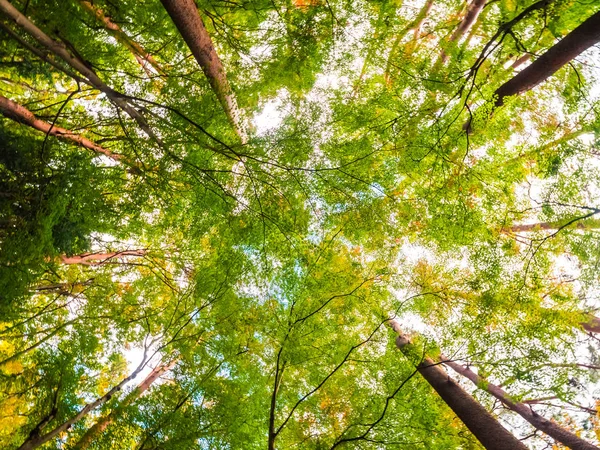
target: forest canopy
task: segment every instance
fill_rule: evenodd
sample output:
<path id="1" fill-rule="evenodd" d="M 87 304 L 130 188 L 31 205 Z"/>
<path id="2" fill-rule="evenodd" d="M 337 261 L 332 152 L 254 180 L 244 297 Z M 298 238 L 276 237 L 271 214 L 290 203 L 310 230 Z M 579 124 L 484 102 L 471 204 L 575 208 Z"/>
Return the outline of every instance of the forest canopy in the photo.
<path id="1" fill-rule="evenodd" d="M 0 447 L 8 449 L 162 449 L 597 449 L 600 439 L 600 2 L 585 0 L 0 0 Z"/>

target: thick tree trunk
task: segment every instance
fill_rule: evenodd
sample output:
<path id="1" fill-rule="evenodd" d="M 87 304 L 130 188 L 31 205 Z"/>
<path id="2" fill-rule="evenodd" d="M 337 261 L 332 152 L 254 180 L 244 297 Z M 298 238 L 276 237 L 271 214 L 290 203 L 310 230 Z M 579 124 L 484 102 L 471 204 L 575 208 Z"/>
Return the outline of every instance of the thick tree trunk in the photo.
<path id="1" fill-rule="evenodd" d="M 451 44 L 457 42 L 461 39 L 463 35 L 467 33 L 475 23 L 486 3 L 486 0 L 474 0 L 470 5 L 464 18 L 449 39 L 447 43 Z M 448 60 L 448 56 L 444 50 L 441 51 L 439 61 L 436 66 L 445 64 Z"/>
<path id="2" fill-rule="evenodd" d="M 598 450 L 598 448 L 559 426 L 556 423 L 546 419 L 534 412 L 531 407 L 526 404 L 515 401 L 503 390 L 499 387 L 488 382 L 483 378 L 469 369 L 446 358 L 442 357 L 441 360 L 443 363 L 470 380 L 478 387 L 488 392 L 511 410 L 515 412 L 532 425 L 562 444 L 573 450 Z"/>
<path id="3" fill-rule="evenodd" d="M 169 363 L 164 365 L 158 366 L 152 370 L 150 374 L 124 399 L 122 403 L 109 414 L 103 417 L 99 418 L 97 422 L 90 428 L 74 446 L 72 450 L 85 450 L 100 436 L 115 419 L 123 409 L 132 403 L 137 399 L 161 376 L 173 367 L 177 360 L 174 360 Z"/>
<path id="4" fill-rule="evenodd" d="M 85 254 L 69 256 L 65 255 L 60 256 L 60 262 L 64 264 L 99 265 L 116 258 L 127 257 L 125 256 L 142 257 L 148 254 L 147 250 L 143 249 L 138 249 L 136 250 L 126 250 L 118 252 L 98 253 L 85 253 Z"/>
<path id="5" fill-rule="evenodd" d="M 138 111 L 123 98 L 122 95 L 104 83 L 96 74 L 96 73 L 83 62 L 69 52 L 65 45 L 54 40 L 48 36 L 19 11 L 7 0 L 0 0 L 0 10 L 4 15 L 12 20 L 40 44 L 47 48 L 49 51 L 63 60 L 71 67 L 79 72 L 86 78 L 90 85 L 104 93 L 112 102 L 118 106 L 137 122 L 144 132 L 158 143 L 162 144 L 161 140 L 152 131 L 142 114 Z"/>
<path id="6" fill-rule="evenodd" d="M 124 385 L 136 377 L 145 365 L 146 361 L 144 360 L 131 374 L 111 389 L 103 396 L 98 398 L 93 402 L 87 404 L 80 412 L 51 431 L 43 435 L 34 435 L 29 437 L 17 450 L 32 450 L 41 446 L 69 429 L 77 422 L 87 415 L 87 414 L 100 406 L 110 399 L 114 395 L 122 389 Z"/>
<path id="7" fill-rule="evenodd" d="M 238 108 L 234 94 L 227 79 L 225 70 L 201 18 L 193 0 L 160 0 L 203 71 L 234 129 L 243 143 L 247 142 L 247 135 L 242 114 Z"/>
<path id="8" fill-rule="evenodd" d="M 118 162 L 122 159 L 122 156 L 100 146 L 88 139 L 80 135 L 63 128 L 51 124 L 36 118 L 34 114 L 24 107 L 0 95 L 0 113 L 6 117 L 29 126 L 42 132 L 68 142 L 74 143 L 90 150 L 94 152 L 105 156 Z"/>
<path id="9" fill-rule="evenodd" d="M 597 12 L 585 21 L 547 51 L 535 61 L 517 75 L 496 90 L 497 98 L 495 104 L 496 107 L 502 106 L 506 97 L 519 94 L 533 88 L 545 80 L 584 51 L 600 41 L 600 12 Z"/>
<path id="10" fill-rule="evenodd" d="M 490 413 L 448 376 L 439 364 L 435 362 L 426 356 L 416 368 L 452 410 L 487 450 L 525 450 L 527 447 L 500 424 Z M 404 335 L 396 321 L 390 321 L 390 325 L 398 335 L 396 343 L 401 351 L 406 352 L 411 346 L 408 336 Z"/>
<path id="11" fill-rule="evenodd" d="M 148 64 L 159 74 L 163 74 L 162 69 L 155 59 L 138 43 L 132 40 L 119 26 L 119 25 L 113 22 L 110 17 L 106 16 L 103 11 L 95 6 L 89 0 L 80 0 L 82 7 L 91 13 L 99 22 L 103 24 L 107 31 L 112 34 L 115 39 L 126 47 L 134 56 L 144 70 L 148 73 Z"/>

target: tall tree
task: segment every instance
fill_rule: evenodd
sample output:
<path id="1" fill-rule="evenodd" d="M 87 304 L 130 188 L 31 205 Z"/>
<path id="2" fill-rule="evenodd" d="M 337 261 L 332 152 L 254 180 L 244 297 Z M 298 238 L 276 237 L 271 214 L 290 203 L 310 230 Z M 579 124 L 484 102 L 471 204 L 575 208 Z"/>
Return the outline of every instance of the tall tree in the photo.
<path id="1" fill-rule="evenodd" d="M 153 383 L 174 366 L 176 359 L 166 364 L 157 365 L 137 387 L 125 397 L 121 403 L 107 415 L 100 418 L 92 425 L 73 447 L 74 450 L 83 450 L 88 448 L 110 425 L 116 418 L 123 409 L 130 405 L 152 386 Z"/>
<path id="2" fill-rule="evenodd" d="M 76 423 L 82 419 L 88 414 L 109 400 L 124 387 L 124 385 L 136 377 L 142 371 L 148 361 L 145 358 L 136 369 L 128 376 L 116 385 L 107 391 L 104 395 L 85 405 L 78 413 L 50 431 L 43 434 L 31 433 L 27 440 L 17 450 L 31 450 L 39 447 L 71 428 Z"/>
<path id="3" fill-rule="evenodd" d="M 470 369 L 442 356 L 440 359 L 443 363 L 470 380 L 478 387 L 488 392 L 508 408 L 521 416 L 537 429 L 542 431 L 569 448 L 575 450 L 589 450 L 598 449 L 598 447 L 582 439 L 573 433 L 561 427 L 554 422 L 546 419 L 538 414 L 528 405 L 515 400 L 503 390 L 499 387 L 489 382 L 484 378 L 474 372 Z"/>
<path id="4" fill-rule="evenodd" d="M 498 88 L 495 92 L 496 99 L 494 103 L 496 107 L 502 106 L 506 97 L 516 95 L 530 90 L 551 76 L 561 68 L 585 51 L 600 41 L 600 12 L 597 12 L 572 31 L 538 58 L 531 64 Z"/>
<path id="5" fill-rule="evenodd" d="M 439 364 L 427 356 L 423 356 L 416 366 L 419 372 L 481 443 L 487 450 L 526 449 L 524 444 L 501 425 L 490 413 L 449 377 Z M 397 334 L 396 345 L 402 352 L 413 357 L 415 355 L 410 355 L 412 346 L 409 337 L 401 331 L 399 321 L 391 320 L 390 325 Z"/>
<path id="6" fill-rule="evenodd" d="M 486 0 L 473 0 L 471 4 L 468 6 L 466 14 L 448 40 L 449 44 L 457 43 L 474 25 L 481 12 L 486 4 Z M 448 55 L 445 50 L 442 50 L 438 62 L 435 66 L 444 65 L 448 59 Z"/>
<path id="7" fill-rule="evenodd" d="M 25 30 L 29 35 L 51 52 L 60 58 L 75 70 L 82 74 L 89 83 L 95 88 L 106 94 L 109 99 L 129 115 L 149 137 L 160 143 L 161 141 L 154 133 L 142 114 L 134 107 L 119 93 L 104 83 L 93 70 L 75 55 L 72 55 L 64 45 L 52 39 L 15 8 L 8 0 L 0 0 L 0 10 L 3 14 Z"/>
<path id="8" fill-rule="evenodd" d="M 158 74 L 164 74 L 163 70 L 154 57 L 145 50 L 140 44 L 133 40 L 122 30 L 120 26 L 109 17 L 98 7 L 88 0 L 80 0 L 80 3 L 84 9 L 93 15 L 117 40 L 130 50 L 133 55 L 141 66 L 147 72 L 149 76 L 153 76 L 150 66 Z"/>
<path id="9" fill-rule="evenodd" d="M 242 143 L 246 143 L 248 139 L 244 116 L 242 112 L 238 107 L 236 99 L 227 79 L 226 72 L 216 50 L 209 34 L 204 25 L 203 21 L 193 0 L 160 0 L 164 6 L 208 80 L 210 85 Z"/>
<path id="10" fill-rule="evenodd" d="M 123 158 L 122 155 L 113 152 L 78 134 L 36 118 L 35 115 L 24 107 L 12 101 L 5 97 L 0 96 L 0 112 L 5 116 L 11 119 L 29 126 L 49 135 L 55 136 L 60 139 L 75 143 L 94 152 L 105 156 L 118 162 Z"/>

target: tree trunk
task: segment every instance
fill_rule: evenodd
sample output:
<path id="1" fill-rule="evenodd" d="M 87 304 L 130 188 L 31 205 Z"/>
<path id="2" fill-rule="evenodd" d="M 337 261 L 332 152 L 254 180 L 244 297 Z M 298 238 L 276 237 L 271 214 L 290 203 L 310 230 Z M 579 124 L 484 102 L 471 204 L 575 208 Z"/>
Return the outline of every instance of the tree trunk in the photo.
<path id="1" fill-rule="evenodd" d="M 85 254 L 69 256 L 65 255 L 60 256 L 60 262 L 64 264 L 98 265 L 115 258 L 119 258 L 127 256 L 142 257 L 149 253 L 144 249 L 140 249 L 136 250 L 126 250 L 118 252 L 98 253 L 85 253 Z"/>
<path id="2" fill-rule="evenodd" d="M 44 133 L 58 138 L 65 141 L 74 143 L 90 150 L 96 153 L 101 154 L 118 162 L 124 157 L 100 146 L 88 139 L 82 136 L 63 128 L 51 124 L 36 118 L 34 114 L 24 107 L 0 95 L 0 113 L 6 117 L 29 126 Z"/>
<path id="3" fill-rule="evenodd" d="M 597 12 L 576 28 L 521 72 L 498 88 L 495 93 L 497 97 L 495 107 L 503 106 L 505 97 L 519 94 L 533 88 L 545 80 L 584 51 L 600 41 L 600 12 Z"/>
<path id="4" fill-rule="evenodd" d="M 486 0 L 474 0 L 470 5 L 464 18 L 447 42 L 451 44 L 460 40 L 464 34 L 468 32 L 475 23 L 486 3 Z M 448 61 L 448 56 L 444 50 L 441 51 L 439 62 L 435 66 L 443 65 Z"/>
<path id="5" fill-rule="evenodd" d="M 87 80 L 91 86 L 106 94 L 109 99 L 127 113 L 131 118 L 135 120 L 145 133 L 159 144 L 163 143 L 152 131 L 142 114 L 138 111 L 123 98 L 121 94 L 111 88 L 102 81 L 91 68 L 68 51 L 64 44 L 58 42 L 52 39 L 15 8 L 8 0 L 0 0 L 0 10 L 4 15 L 12 20 L 40 44 L 59 57 L 74 69 L 81 73 Z"/>
<path id="6" fill-rule="evenodd" d="M 238 108 L 235 97 L 226 77 L 226 73 L 196 6 L 193 0 L 160 0 L 206 76 L 212 89 L 216 95 L 233 127 L 243 144 L 248 140 L 241 112 Z"/>
<path id="7" fill-rule="evenodd" d="M 520 57 L 510 66 L 513 70 L 518 68 L 519 67 L 523 64 L 531 59 L 531 54 L 526 54 Z"/>
<path id="8" fill-rule="evenodd" d="M 109 414 L 103 417 L 99 418 L 97 422 L 90 428 L 86 432 L 73 448 L 73 450 L 85 450 L 98 438 L 115 419 L 119 415 L 120 411 L 132 403 L 137 399 L 161 376 L 173 367 L 177 360 L 173 359 L 170 363 L 156 367 L 151 372 L 123 401 L 122 403 Z"/>
<path id="9" fill-rule="evenodd" d="M 127 377 L 111 389 L 103 396 L 98 398 L 93 402 L 86 405 L 80 412 L 51 431 L 43 435 L 34 435 L 29 437 L 17 450 L 31 450 L 39 447 L 48 442 L 62 433 L 70 429 L 73 425 L 84 417 L 90 412 L 110 400 L 112 396 L 122 389 L 125 384 L 136 377 L 146 364 L 145 358 L 136 369 Z"/>
<path id="10" fill-rule="evenodd" d="M 526 404 L 515 401 L 501 388 L 488 382 L 483 378 L 469 369 L 458 364 L 442 356 L 441 360 L 443 363 L 470 380 L 478 387 L 488 392 L 511 410 L 515 412 L 537 429 L 542 431 L 557 441 L 573 450 L 599 450 L 597 447 L 564 429 L 554 422 L 546 419 L 534 412 L 531 407 Z"/>
<path id="11" fill-rule="evenodd" d="M 569 223 L 564 221 L 560 222 L 544 222 L 529 224 L 520 224 L 511 226 L 506 230 L 512 233 L 525 232 L 532 232 L 542 230 L 557 230 L 563 228 L 567 228 L 585 230 L 600 229 L 600 221 L 592 219 L 588 219 L 586 220 L 581 220 L 567 226 L 564 226 Z"/>
<path id="12" fill-rule="evenodd" d="M 106 16 L 102 10 L 96 7 L 89 0 L 80 0 L 82 7 L 91 13 L 99 22 L 103 24 L 106 30 L 119 42 L 126 47 L 134 56 L 144 70 L 148 73 L 148 64 L 159 74 L 164 74 L 161 67 L 157 62 L 141 45 L 129 38 L 118 25 L 112 21 L 110 17 Z"/>
<path id="13" fill-rule="evenodd" d="M 425 357 L 417 366 L 418 370 L 445 402 L 487 450 L 526 450 L 526 446 L 502 426 L 490 413 L 448 376 L 439 363 L 435 363 L 432 359 Z M 396 342 L 397 346 L 403 353 L 410 349 L 411 343 L 407 336 L 403 334 L 397 321 L 390 321 L 390 325 L 398 335 Z"/>
<path id="14" fill-rule="evenodd" d="M 584 330 L 591 333 L 600 333 L 600 318 L 595 317 L 591 314 L 588 315 L 588 320 L 581 322 L 581 324 Z"/>

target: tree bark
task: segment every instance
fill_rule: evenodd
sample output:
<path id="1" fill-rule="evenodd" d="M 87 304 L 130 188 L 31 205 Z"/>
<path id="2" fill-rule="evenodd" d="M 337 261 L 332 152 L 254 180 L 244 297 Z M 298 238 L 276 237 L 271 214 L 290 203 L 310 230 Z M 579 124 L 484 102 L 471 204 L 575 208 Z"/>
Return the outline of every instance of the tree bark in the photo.
<path id="1" fill-rule="evenodd" d="M 126 250 L 118 252 L 98 253 L 85 253 L 85 254 L 69 256 L 65 255 L 60 256 L 60 262 L 68 265 L 72 264 L 93 265 L 99 265 L 112 259 L 128 256 L 142 257 L 148 254 L 147 250 L 143 249 L 139 249 L 135 250 Z"/>
<path id="2" fill-rule="evenodd" d="M 513 70 L 516 69 L 531 59 L 531 54 L 526 54 L 520 57 L 510 66 Z"/>
<path id="3" fill-rule="evenodd" d="M 122 410 L 137 399 L 161 376 L 173 367 L 177 360 L 175 359 L 169 363 L 164 365 L 158 366 L 152 370 L 148 376 L 125 398 L 121 404 L 107 415 L 98 419 L 98 420 L 93 426 L 89 428 L 79 441 L 74 445 L 73 450 L 85 450 L 106 430 L 109 425 L 113 423 L 115 419 Z"/>
<path id="4" fill-rule="evenodd" d="M 486 0 L 474 0 L 470 5 L 464 18 L 449 39 L 447 43 L 451 44 L 457 42 L 461 39 L 463 35 L 467 33 L 475 23 L 486 3 Z M 448 60 L 448 56 L 444 50 L 441 51 L 439 62 L 436 66 L 445 64 Z"/>
<path id="5" fill-rule="evenodd" d="M 421 374 L 484 447 L 488 450 L 526 450 L 526 446 L 501 425 L 490 413 L 448 376 L 439 363 L 434 362 L 431 358 L 425 357 L 416 367 Z M 389 323 L 398 335 L 396 342 L 399 349 L 405 354 L 411 345 L 409 338 L 403 334 L 397 322 L 393 320 Z"/>
<path id="6" fill-rule="evenodd" d="M 101 154 L 115 161 L 120 162 L 123 156 L 106 149 L 90 140 L 80 135 L 68 130 L 51 124 L 35 117 L 35 115 L 23 106 L 12 101 L 7 98 L 0 95 L 0 113 L 6 117 L 21 123 L 27 125 L 44 133 L 58 138 L 65 141 L 74 143 L 90 150 L 96 153 Z"/>
<path id="7" fill-rule="evenodd" d="M 523 403 L 515 401 L 501 388 L 489 382 L 468 368 L 461 365 L 444 357 L 440 357 L 443 363 L 470 380 L 478 387 L 486 391 L 497 399 L 508 408 L 518 414 L 537 429 L 542 431 L 557 441 L 573 450 L 598 450 L 598 447 L 580 438 L 574 434 L 564 429 L 554 422 L 550 421 L 539 415 L 529 406 Z"/>
<path id="8" fill-rule="evenodd" d="M 119 42 L 127 48 L 134 56 L 143 69 L 150 75 L 153 75 L 148 72 L 148 65 L 150 65 L 157 73 L 162 75 L 164 73 L 161 67 L 153 57 L 138 43 L 132 40 L 119 26 L 119 25 L 113 22 L 110 17 L 106 16 L 102 10 L 96 7 L 89 0 L 80 0 L 82 7 L 91 13 L 99 22 L 103 24 L 106 30 Z"/>
<path id="9" fill-rule="evenodd" d="M 77 422 L 87 415 L 88 413 L 97 408 L 107 401 L 111 399 L 112 396 L 122 389 L 125 384 L 136 377 L 146 364 L 145 358 L 140 364 L 129 376 L 125 378 L 101 397 L 97 398 L 94 402 L 88 403 L 80 412 L 51 431 L 43 435 L 34 435 L 29 437 L 17 450 L 32 450 L 41 446 L 72 427 Z"/>
<path id="10" fill-rule="evenodd" d="M 201 18 L 193 0 L 160 0 L 207 78 L 212 89 L 216 95 L 235 131 L 244 145 L 248 140 L 242 114 L 237 105 L 236 99 L 227 79 L 225 70 Z"/>
<path id="11" fill-rule="evenodd" d="M 588 314 L 588 320 L 581 322 L 581 324 L 584 330 L 591 333 L 600 333 L 600 318 L 598 318 L 591 314 Z"/>
<path id="12" fill-rule="evenodd" d="M 525 232 L 532 232 L 542 230 L 557 230 L 563 227 L 567 228 L 585 230 L 596 229 L 600 229 L 600 222 L 593 219 L 586 220 L 582 220 L 565 227 L 565 221 L 559 222 L 544 222 L 529 224 L 519 224 L 511 226 L 506 230 L 512 233 Z"/>
<path id="13" fill-rule="evenodd" d="M 505 97 L 519 94 L 533 88 L 545 80 L 584 51 L 600 41 L 600 11 L 590 17 L 521 72 L 498 88 L 495 93 L 497 97 L 495 107 L 503 106 Z"/>
<path id="14" fill-rule="evenodd" d="M 0 0 L 0 12 L 13 21 L 25 31 L 40 44 L 49 50 L 49 51 L 63 60 L 74 69 L 82 74 L 87 80 L 91 86 L 106 94 L 109 99 L 134 119 L 146 134 L 158 143 L 162 145 L 162 141 L 155 135 L 141 113 L 139 112 L 122 97 L 122 95 L 104 83 L 96 74 L 96 73 L 83 62 L 69 52 L 65 45 L 54 40 L 47 35 L 21 13 L 7 0 Z"/>

